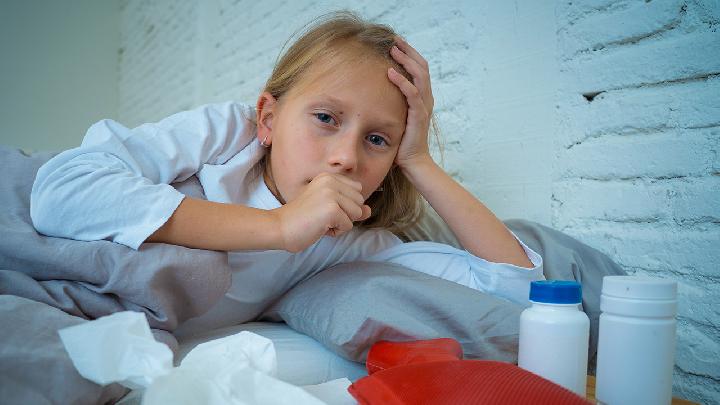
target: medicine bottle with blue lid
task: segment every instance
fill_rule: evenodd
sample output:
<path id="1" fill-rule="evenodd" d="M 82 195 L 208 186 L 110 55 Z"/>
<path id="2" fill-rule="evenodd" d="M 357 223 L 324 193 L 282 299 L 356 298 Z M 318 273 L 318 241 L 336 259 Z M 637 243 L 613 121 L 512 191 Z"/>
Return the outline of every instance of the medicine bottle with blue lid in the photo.
<path id="1" fill-rule="evenodd" d="M 582 292 L 581 285 L 574 281 L 547 280 L 531 282 L 529 298 L 532 305 L 523 311 L 520 318 L 518 364 L 521 367 L 558 384 L 584 397 L 586 392 L 589 333 L 589 317 L 581 310 Z"/>

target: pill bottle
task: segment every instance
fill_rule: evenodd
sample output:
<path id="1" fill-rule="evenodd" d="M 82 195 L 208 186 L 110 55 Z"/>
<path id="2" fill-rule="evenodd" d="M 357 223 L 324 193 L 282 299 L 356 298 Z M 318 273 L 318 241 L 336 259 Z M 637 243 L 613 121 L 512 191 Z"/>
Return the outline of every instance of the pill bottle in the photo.
<path id="1" fill-rule="evenodd" d="M 672 376 L 674 361 L 676 330 L 677 296 L 677 283 L 672 280 L 645 277 L 623 276 L 605 276 L 603 280 L 599 329 L 596 386 L 596 398 L 600 403 L 616 405 L 630 404 L 637 405 L 648 404 L 659 405 L 672 403 Z"/>
<path id="2" fill-rule="evenodd" d="M 586 314 L 580 310 L 582 295 L 580 283 L 572 281 L 547 280 L 531 282 L 529 299 L 533 305 L 523 311 L 520 318 L 518 364 L 521 367 L 558 384 L 584 397 L 586 393 L 589 332 L 589 320 Z"/>

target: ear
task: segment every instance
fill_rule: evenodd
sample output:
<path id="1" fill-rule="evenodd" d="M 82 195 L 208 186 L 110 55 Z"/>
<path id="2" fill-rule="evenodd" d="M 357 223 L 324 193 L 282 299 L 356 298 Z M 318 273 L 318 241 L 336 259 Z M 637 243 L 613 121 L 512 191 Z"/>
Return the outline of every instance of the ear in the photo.
<path id="1" fill-rule="evenodd" d="M 274 116 L 274 112 L 277 106 L 277 100 L 268 92 L 263 92 L 259 97 L 257 102 L 256 109 L 257 132 L 259 140 L 264 141 L 266 145 L 272 145 L 272 124 Z"/>

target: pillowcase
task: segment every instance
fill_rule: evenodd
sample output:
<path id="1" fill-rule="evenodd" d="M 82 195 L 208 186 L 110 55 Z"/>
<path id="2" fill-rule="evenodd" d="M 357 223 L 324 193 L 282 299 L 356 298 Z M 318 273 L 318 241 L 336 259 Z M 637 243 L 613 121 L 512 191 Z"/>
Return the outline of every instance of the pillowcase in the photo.
<path id="1" fill-rule="evenodd" d="M 466 358 L 480 358 L 516 362 L 520 313 L 523 308 L 515 304 L 452 282 L 417 272 L 395 264 L 372 262 L 342 263 L 325 270 L 296 286 L 264 313 L 261 319 L 275 321 L 284 320 L 291 328 L 315 338 L 336 354 L 353 361 L 364 362 L 371 345 L 380 340 L 401 341 L 450 337 L 460 342 Z"/>

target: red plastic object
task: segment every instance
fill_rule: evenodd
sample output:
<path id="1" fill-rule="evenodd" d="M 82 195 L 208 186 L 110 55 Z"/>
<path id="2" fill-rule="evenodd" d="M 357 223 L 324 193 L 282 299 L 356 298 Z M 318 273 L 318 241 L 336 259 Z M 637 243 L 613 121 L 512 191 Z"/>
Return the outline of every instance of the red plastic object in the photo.
<path id="1" fill-rule="evenodd" d="M 395 343 L 381 341 L 371 348 L 368 357 L 368 371 L 372 374 L 353 383 L 348 390 L 359 403 L 365 405 L 406 405 L 425 404 L 429 405 L 490 404 L 508 405 L 523 404 L 553 405 L 557 404 L 586 405 L 590 402 L 565 388 L 512 364 L 493 361 L 459 360 L 462 354 L 457 353 L 458 343 L 451 339 L 435 339 L 437 340 Z M 453 357 L 443 361 L 442 357 Z"/>
<path id="2" fill-rule="evenodd" d="M 440 339 L 423 340 L 404 342 L 398 342 L 380 341 L 374 344 L 369 350 L 366 363 L 366 367 L 369 375 L 379 371 L 398 366 L 415 363 L 422 363 L 436 361 L 440 361 L 457 360 L 462 359 L 463 354 L 461 345 L 455 340 L 450 338 L 438 338 Z"/>

